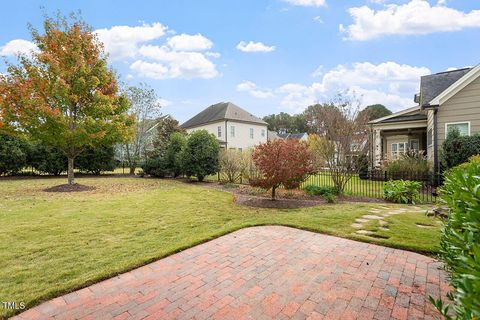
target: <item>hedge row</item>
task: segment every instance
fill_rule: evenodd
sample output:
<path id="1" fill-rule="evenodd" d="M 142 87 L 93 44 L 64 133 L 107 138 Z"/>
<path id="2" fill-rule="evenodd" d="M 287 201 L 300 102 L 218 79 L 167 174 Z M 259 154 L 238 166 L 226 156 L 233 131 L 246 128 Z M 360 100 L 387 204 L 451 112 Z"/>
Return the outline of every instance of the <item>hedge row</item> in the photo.
<path id="1" fill-rule="evenodd" d="M 63 153 L 58 149 L 47 146 L 42 143 L 33 143 L 23 139 L 6 135 L 0 135 L 0 175 L 15 175 L 19 174 L 26 168 L 32 168 L 43 174 L 59 175 L 67 170 L 67 159 Z M 96 148 L 88 148 L 75 159 L 75 167 L 81 171 L 88 173 L 99 174 L 103 171 L 111 171 L 115 169 L 116 165 L 114 157 L 114 147 L 101 146 Z"/>

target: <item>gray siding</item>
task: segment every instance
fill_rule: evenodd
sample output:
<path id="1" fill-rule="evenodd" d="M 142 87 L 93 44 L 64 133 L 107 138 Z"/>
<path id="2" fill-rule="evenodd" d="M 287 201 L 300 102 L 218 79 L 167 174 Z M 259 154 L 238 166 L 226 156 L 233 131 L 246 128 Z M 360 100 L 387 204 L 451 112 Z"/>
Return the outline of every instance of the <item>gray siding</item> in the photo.
<path id="1" fill-rule="evenodd" d="M 445 138 L 445 123 L 458 122 L 470 121 L 470 134 L 480 133 L 480 77 L 479 77 L 446 102 L 440 106 L 438 113 L 438 147 L 440 148 Z"/>

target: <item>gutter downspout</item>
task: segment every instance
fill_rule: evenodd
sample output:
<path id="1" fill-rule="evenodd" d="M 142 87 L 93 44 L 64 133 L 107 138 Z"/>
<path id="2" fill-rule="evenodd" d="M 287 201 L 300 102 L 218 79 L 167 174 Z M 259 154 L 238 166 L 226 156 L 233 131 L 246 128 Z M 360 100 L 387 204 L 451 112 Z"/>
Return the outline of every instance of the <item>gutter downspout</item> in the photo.
<path id="1" fill-rule="evenodd" d="M 437 174 L 439 173 L 438 153 L 438 134 L 437 121 L 437 117 L 438 107 L 435 107 L 433 111 L 434 111 L 433 119 L 434 125 L 433 123 L 434 129 L 433 127 L 433 132 L 434 138 L 433 136 L 434 152 L 434 173 Z"/>

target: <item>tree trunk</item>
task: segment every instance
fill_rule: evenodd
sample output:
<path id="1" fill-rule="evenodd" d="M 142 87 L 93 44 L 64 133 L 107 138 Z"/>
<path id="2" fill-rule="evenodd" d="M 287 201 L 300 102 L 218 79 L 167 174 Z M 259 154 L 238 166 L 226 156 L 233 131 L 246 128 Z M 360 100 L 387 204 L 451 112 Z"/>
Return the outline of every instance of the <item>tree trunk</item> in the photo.
<path id="1" fill-rule="evenodd" d="M 130 175 L 135 175 L 135 171 L 136 167 L 130 167 Z"/>
<path id="2" fill-rule="evenodd" d="M 68 184 L 71 185 L 75 184 L 74 173 L 74 157 L 68 157 Z"/>
<path id="3" fill-rule="evenodd" d="M 203 182 L 204 178 L 204 176 L 202 175 L 197 175 L 197 178 L 199 182 Z"/>
<path id="4" fill-rule="evenodd" d="M 273 201 L 276 200 L 276 187 L 272 187 L 272 191 L 271 198 L 272 196 L 271 200 Z"/>

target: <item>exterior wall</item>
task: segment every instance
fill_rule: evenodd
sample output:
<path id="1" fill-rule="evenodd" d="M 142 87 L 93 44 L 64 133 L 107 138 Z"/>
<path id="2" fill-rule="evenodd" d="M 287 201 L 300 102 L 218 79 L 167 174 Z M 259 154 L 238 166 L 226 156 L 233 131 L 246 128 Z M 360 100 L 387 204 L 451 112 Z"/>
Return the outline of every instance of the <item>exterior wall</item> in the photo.
<path id="1" fill-rule="evenodd" d="M 385 155 L 387 159 L 391 159 L 392 143 L 399 143 L 403 142 L 407 143 L 408 148 L 410 145 L 410 141 L 416 139 L 418 139 L 419 143 L 419 150 L 425 150 L 425 144 L 423 136 L 421 134 L 409 135 L 404 134 L 400 134 L 398 135 L 394 135 L 385 137 L 385 142 L 384 149 Z"/>
<path id="2" fill-rule="evenodd" d="M 206 124 L 202 126 L 191 128 L 186 129 L 187 133 L 189 134 L 195 131 L 200 130 L 206 130 L 210 133 L 215 135 L 219 141 L 225 142 L 225 120 L 220 121 Z M 222 130 L 221 134 L 222 133 L 221 137 L 218 137 L 217 133 L 218 127 L 219 126 L 221 126 Z"/>
<path id="3" fill-rule="evenodd" d="M 259 124 L 238 122 L 231 120 L 227 120 L 227 148 L 232 148 L 246 150 L 259 144 L 267 142 L 267 125 L 263 125 Z M 233 138 L 231 135 L 231 128 L 233 125 L 235 128 L 235 135 Z M 253 140 L 250 136 L 250 129 L 253 129 Z M 264 136 L 261 135 L 263 129 L 265 133 Z"/>
<path id="4" fill-rule="evenodd" d="M 267 142 L 267 125 L 240 122 L 232 120 L 222 120 L 222 121 L 206 124 L 205 125 L 187 129 L 187 134 L 195 131 L 204 129 L 213 134 L 222 142 L 227 142 L 227 148 L 230 149 L 232 148 L 246 150 L 259 144 Z M 231 127 L 235 126 L 235 136 L 231 137 Z M 221 128 L 221 138 L 217 134 L 219 125 Z M 252 127 L 254 135 L 252 140 L 250 136 L 250 130 Z M 265 134 L 262 138 L 262 131 L 264 129 Z"/>
<path id="5" fill-rule="evenodd" d="M 479 77 L 439 107 L 439 110 L 437 115 L 438 133 L 438 146 L 440 149 L 445 139 L 445 124 L 452 122 L 470 122 L 470 134 L 480 133 L 480 77 Z"/>

